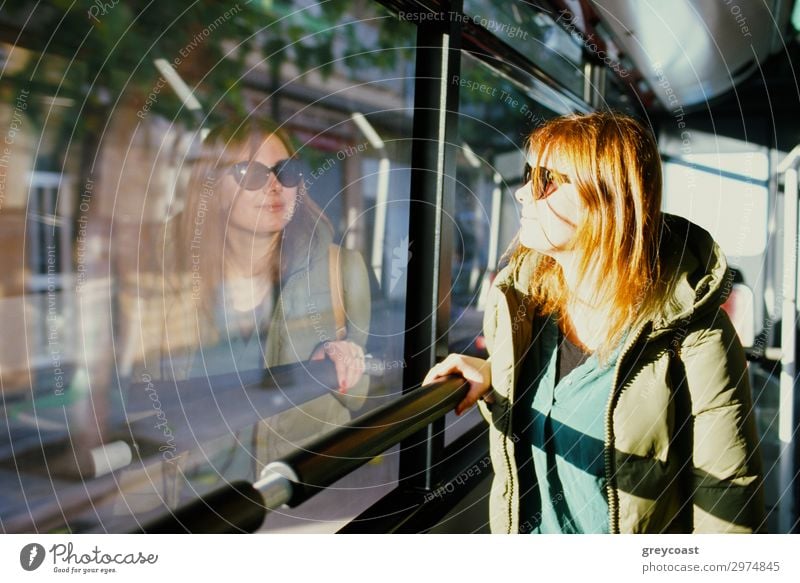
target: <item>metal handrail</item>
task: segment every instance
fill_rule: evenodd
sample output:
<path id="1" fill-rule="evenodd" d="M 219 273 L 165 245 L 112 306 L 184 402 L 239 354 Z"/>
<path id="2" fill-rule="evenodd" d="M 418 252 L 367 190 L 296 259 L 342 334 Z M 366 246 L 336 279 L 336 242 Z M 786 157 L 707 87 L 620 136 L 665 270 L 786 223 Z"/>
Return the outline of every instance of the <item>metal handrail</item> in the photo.
<path id="1" fill-rule="evenodd" d="M 778 504 L 779 532 L 791 532 L 799 513 L 792 491 L 797 476 L 796 447 L 796 439 L 797 415 L 795 411 L 796 384 L 799 367 L 796 360 L 798 337 L 795 323 L 800 296 L 796 278 L 798 267 L 797 238 L 800 228 L 798 221 L 798 196 L 800 192 L 800 145 L 797 145 L 778 166 L 778 172 L 784 175 L 784 200 L 783 251 L 784 273 L 792 276 L 784 277 L 783 286 L 781 346 L 782 351 L 779 396 L 778 435 L 780 444 L 779 465 L 779 475 L 780 491 L 788 493 L 780 497 Z"/>
<path id="2" fill-rule="evenodd" d="M 450 376 L 439 382 L 418 388 L 330 433 L 305 448 L 266 466 L 259 481 L 252 485 L 242 481 L 231 483 L 178 509 L 169 515 L 140 527 L 136 532 L 159 533 L 192 533 L 253 532 L 261 526 L 267 512 L 285 504 L 295 507 L 406 438 L 447 414 L 467 395 L 469 385 L 459 376 Z"/>

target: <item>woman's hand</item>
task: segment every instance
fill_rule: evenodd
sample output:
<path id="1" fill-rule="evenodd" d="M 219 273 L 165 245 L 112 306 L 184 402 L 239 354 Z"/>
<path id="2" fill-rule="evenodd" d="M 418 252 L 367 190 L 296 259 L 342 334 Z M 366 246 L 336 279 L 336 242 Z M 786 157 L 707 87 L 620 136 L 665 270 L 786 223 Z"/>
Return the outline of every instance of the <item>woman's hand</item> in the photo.
<path id="1" fill-rule="evenodd" d="M 312 360 L 321 360 L 327 357 L 334 363 L 338 382 L 339 392 L 345 393 L 357 383 L 363 375 L 365 368 L 365 362 L 363 349 L 359 345 L 347 340 L 325 342 L 314 351 L 310 358 Z"/>
<path id="2" fill-rule="evenodd" d="M 460 374 L 469 384 L 470 388 L 466 396 L 456 407 L 456 414 L 460 415 L 475 404 L 481 397 L 489 403 L 491 386 L 491 367 L 488 360 L 457 354 L 450 354 L 441 362 L 429 370 L 422 384 L 426 385 L 452 374 Z"/>

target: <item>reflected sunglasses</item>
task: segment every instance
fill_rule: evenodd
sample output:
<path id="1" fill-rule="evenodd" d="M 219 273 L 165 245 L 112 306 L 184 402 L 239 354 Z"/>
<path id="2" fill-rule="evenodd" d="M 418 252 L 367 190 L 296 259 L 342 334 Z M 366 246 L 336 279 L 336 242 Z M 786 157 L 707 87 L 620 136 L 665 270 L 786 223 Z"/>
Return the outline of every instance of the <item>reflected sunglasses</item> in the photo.
<path id="1" fill-rule="evenodd" d="M 566 175 L 541 166 L 533 167 L 526 162 L 523 171 L 523 185 L 532 181 L 533 195 L 535 200 L 547 198 L 554 190 L 553 185 L 559 186 L 570 183 L 570 178 Z"/>
<path id="2" fill-rule="evenodd" d="M 229 171 L 238 184 L 244 189 L 252 191 L 261 189 L 267 184 L 270 174 L 274 173 L 279 183 L 283 186 L 289 188 L 296 187 L 301 181 L 303 176 L 301 162 L 296 159 L 285 159 L 277 162 L 274 166 L 270 167 L 255 161 L 243 161 L 232 165 Z"/>

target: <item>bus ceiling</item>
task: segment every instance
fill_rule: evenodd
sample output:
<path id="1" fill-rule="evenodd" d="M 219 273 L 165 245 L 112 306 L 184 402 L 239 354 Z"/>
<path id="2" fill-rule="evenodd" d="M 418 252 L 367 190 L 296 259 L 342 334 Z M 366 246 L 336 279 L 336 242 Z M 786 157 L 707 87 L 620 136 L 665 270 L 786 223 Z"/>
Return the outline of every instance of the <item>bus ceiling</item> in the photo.
<path id="1" fill-rule="evenodd" d="M 684 113 L 697 113 L 693 121 L 701 126 L 714 121 L 701 119 L 707 116 L 719 119 L 730 113 L 732 129 L 714 125 L 713 132 L 789 151 L 797 142 L 796 126 L 765 129 L 759 118 L 793 120 L 796 116 L 788 108 L 797 100 L 774 100 L 774 95 L 798 95 L 797 76 L 791 64 L 798 56 L 798 26 L 800 11 L 796 0 L 766 0 L 755 2 L 736 0 L 676 0 L 668 2 L 653 0 L 552 0 L 559 24 L 582 39 L 586 53 L 594 56 L 595 64 L 609 67 L 608 75 L 617 84 L 633 90 L 649 115 L 671 117 Z"/>

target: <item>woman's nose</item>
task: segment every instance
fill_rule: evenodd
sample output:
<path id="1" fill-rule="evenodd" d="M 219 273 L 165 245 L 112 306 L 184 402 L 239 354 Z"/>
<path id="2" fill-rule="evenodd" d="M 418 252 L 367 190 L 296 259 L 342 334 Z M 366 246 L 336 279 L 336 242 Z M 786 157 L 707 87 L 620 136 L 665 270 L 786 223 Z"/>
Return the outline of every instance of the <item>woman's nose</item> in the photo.
<path id="1" fill-rule="evenodd" d="M 265 184 L 263 188 L 264 192 L 269 193 L 280 193 L 281 185 L 277 178 L 275 171 L 270 171 Z"/>

